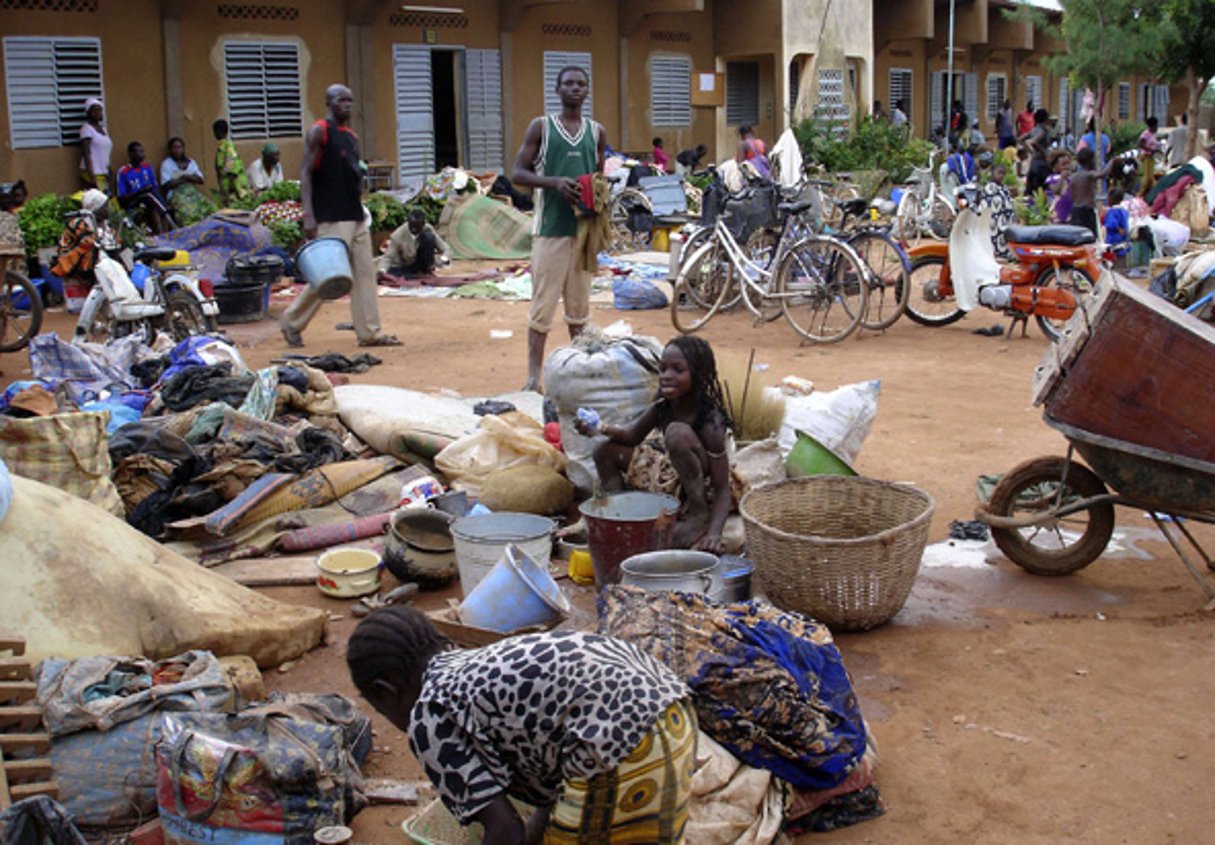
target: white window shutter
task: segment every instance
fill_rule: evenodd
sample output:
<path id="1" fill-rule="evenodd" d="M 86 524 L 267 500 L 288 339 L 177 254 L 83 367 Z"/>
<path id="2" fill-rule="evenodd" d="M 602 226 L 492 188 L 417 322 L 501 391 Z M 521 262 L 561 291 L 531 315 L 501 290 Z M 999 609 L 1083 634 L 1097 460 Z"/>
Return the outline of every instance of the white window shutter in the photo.
<path id="1" fill-rule="evenodd" d="M 684 55 L 664 55 L 656 54 L 651 56 L 651 126 L 678 127 L 690 126 L 692 121 L 691 92 L 691 58 Z"/>
<path id="2" fill-rule="evenodd" d="M 1064 76 L 1059 79 L 1058 88 L 1058 92 L 1059 112 L 1058 117 L 1060 131 L 1067 132 L 1071 126 L 1071 107 L 1070 82 L 1068 77 Z"/>
<path id="3" fill-rule="evenodd" d="M 845 98 L 844 77 L 844 71 L 837 69 L 819 69 L 817 73 L 817 97 L 816 116 L 843 123 L 848 121 L 850 111 Z"/>
<path id="4" fill-rule="evenodd" d="M 432 86 L 431 55 L 428 47 L 398 44 L 393 46 L 394 82 L 396 108 L 398 168 L 398 181 L 402 184 L 420 181 L 434 172 L 434 132 L 432 108 Z"/>
<path id="5" fill-rule="evenodd" d="M 963 107 L 970 121 L 978 119 L 980 115 L 980 104 L 978 74 L 973 72 L 968 72 L 964 74 L 963 95 Z M 964 129 L 969 127 L 961 127 Z"/>
<path id="6" fill-rule="evenodd" d="M 79 141 L 79 128 L 86 118 L 83 104 L 87 97 L 103 97 L 100 41 L 96 38 L 5 37 L 4 55 L 11 144 L 14 149 L 46 148 L 74 144 Z"/>
<path id="7" fill-rule="evenodd" d="M 261 42 L 229 41 L 224 44 L 225 83 L 231 138 L 236 139 L 249 139 L 302 136 L 302 101 L 299 68 L 299 46 L 289 42 Z"/>
<path id="8" fill-rule="evenodd" d="M 593 113 L 593 98 L 594 78 L 592 68 L 592 54 L 585 52 L 545 51 L 543 57 L 544 79 L 544 106 L 546 114 L 555 114 L 561 111 L 561 102 L 556 90 L 557 75 L 562 68 L 572 66 L 583 68 L 589 76 L 590 86 L 581 110 L 585 117 L 591 117 Z"/>
<path id="9" fill-rule="evenodd" d="M 945 106 L 947 71 L 934 71 L 932 74 L 930 103 L 931 113 L 929 125 L 931 131 L 938 127 L 947 128 L 948 119 L 947 110 Z"/>
<path id="10" fill-rule="evenodd" d="M 465 54 L 465 77 L 467 110 L 468 152 L 467 166 L 472 170 L 501 172 L 504 165 L 504 142 L 500 61 L 499 51 L 495 49 L 468 49 Z"/>
<path id="11" fill-rule="evenodd" d="M 906 115 L 910 121 L 913 105 L 913 71 L 909 69 L 893 68 L 889 70 L 888 105 L 891 111 L 895 103 L 902 99 L 906 107 Z"/>

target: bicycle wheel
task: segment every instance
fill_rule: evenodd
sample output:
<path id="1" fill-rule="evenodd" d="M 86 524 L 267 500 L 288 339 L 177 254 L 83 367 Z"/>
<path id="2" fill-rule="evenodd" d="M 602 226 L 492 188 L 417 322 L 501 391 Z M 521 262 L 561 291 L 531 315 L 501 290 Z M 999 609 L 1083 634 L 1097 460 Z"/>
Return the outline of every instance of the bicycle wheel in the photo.
<path id="1" fill-rule="evenodd" d="M 734 286 L 732 270 L 727 256 L 714 240 L 701 246 L 682 263 L 675 282 L 670 305 L 672 324 L 681 333 L 688 334 L 698 331 L 716 314 Z"/>
<path id="2" fill-rule="evenodd" d="M 714 240 L 715 230 L 711 225 L 694 230 L 683 243 L 680 253 L 680 265 L 682 266 L 683 260 L 701 246 Z M 735 307 L 743 295 L 735 284 L 726 298 L 721 304 L 718 310 L 723 311 L 728 311 Z M 723 261 L 720 266 L 726 271 L 732 269 L 728 262 Z"/>
<path id="3" fill-rule="evenodd" d="M 823 237 L 811 237 L 796 244 L 782 260 L 776 280 L 776 288 L 781 297 L 782 310 L 790 324 L 802 337 L 816 343 L 833 343 L 844 339 L 856 329 L 864 315 L 868 296 L 868 285 L 862 263 L 854 251 L 842 241 Z"/>
<path id="4" fill-rule="evenodd" d="M 913 188 L 906 188 L 897 205 L 892 233 L 900 241 L 911 246 L 917 246 L 923 238 L 919 221 L 920 203 L 919 193 Z"/>
<path id="5" fill-rule="evenodd" d="M 1091 295 L 1096 281 L 1086 271 L 1069 264 L 1043 270 L 1035 282 L 1036 287 L 1056 287 L 1069 292 L 1078 302 L 1083 298 Z M 1067 321 L 1039 315 L 1035 318 L 1044 335 L 1053 342 L 1058 340 Z"/>
<path id="6" fill-rule="evenodd" d="M 862 230 L 848 238 L 848 243 L 857 253 L 869 272 L 867 306 L 861 322 L 861 328 L 878 331 L 883 330 L 894 324 L 907 309 L 910 292 L 911 264 L 906 254 L 893 238 L 879 230 Z"/>
<path id="7" fill-rule="evenodd" d="M 751 278 L 758 288 L 741 281 L 735 286 L 737 293 L 744 301 L 748 309 L 759 321 L 768 322 L 775 320 L 781 315 L 782 309 L 779 300 L 773 297 L 764 297 L 761 291 L 771 292 L 775 275 L 773 265 L 775 260 L 780 237 L 778 232 L 767 228 L 761 228 L 751 233 L 743 249 L 744 253 L 754 262 L 767 270 L 770 274 L 768 278 Z M 744 266 L 742 272 L 749 272 Z M 734 299 L 730 304 L 738 301 Z"/>
<path id="8" fill-rule="evenodd" d="M 942 196 L 936 195 L 933 200 L 929 213 L 928 225 L 933 237 L 940 240 L 948 240 L 956 214 L 952 206 Z"/>
<path id="9" fill-rule="evenodd" d="M 911 261 L 907 315 L 910 319 L 924 326 L 935 327 L 948 325 L 962 319 L 966 312 L 958 307 L 951 291 L 947 294 L 941 291 L 942 276 L 945 266 L 944 256 L 926 255 Z"/>
<path id="10" fill-rule="evenodd" d="M 624 189 L 612 202 L 610 209 L 611 229 L 612 233 L 611 252 L 618 253 L 648 249 L 652 225 L 652 212 L 648 198 L 641 192 L 635 189 Z"/>
<path id="11" fill-rule="evenodd" d="M 11 352 L 23 349 L 40 330 L 43 315 L 42 304 L 37 288 L 27 277 L 15 271 L 6 271 L 3 285 L 0 289 L 0 352 Z"/>

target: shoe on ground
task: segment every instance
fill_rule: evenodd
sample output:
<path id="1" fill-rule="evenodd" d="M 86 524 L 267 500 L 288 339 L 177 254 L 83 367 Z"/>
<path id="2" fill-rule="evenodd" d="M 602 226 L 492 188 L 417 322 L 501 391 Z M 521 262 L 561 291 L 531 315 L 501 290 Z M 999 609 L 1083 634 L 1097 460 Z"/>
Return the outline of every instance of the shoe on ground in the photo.
<path id="1" fill-rule="evenodd" d="M 365 340 L 358 341 L 358 347 L 379 347 L 402 346 L 402 341 L 393 335 L 378 335 Z"/>

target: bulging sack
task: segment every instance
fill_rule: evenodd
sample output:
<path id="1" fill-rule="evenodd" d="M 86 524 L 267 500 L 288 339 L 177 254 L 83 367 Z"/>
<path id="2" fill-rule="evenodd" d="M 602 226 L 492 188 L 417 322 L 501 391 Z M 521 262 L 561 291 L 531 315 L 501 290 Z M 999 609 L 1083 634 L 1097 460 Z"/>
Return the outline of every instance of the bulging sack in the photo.
<path id="1" fill-rule="evenodd" d="M 475 496 L 479 495 L 481 487 L 491 474 L 500 470 L 527 464 L 540 465 L 561 473 L 566 467 L 566 457 L 543 439 L 543 428 L 539 423 L 523 414 L 511 413 L 508 418 L 503 416 L 487 416 L 482 419 L 479 431 L 462 437 L 441 451 L 435 458 L 435 465 L 447 478 L 453 487 Z"/>

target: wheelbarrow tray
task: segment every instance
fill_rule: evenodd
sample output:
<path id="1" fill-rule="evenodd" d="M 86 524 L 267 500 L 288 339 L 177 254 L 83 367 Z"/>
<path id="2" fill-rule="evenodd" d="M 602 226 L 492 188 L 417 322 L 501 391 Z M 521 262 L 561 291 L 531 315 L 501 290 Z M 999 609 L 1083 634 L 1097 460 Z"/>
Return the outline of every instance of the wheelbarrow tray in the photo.
<path id="1" fill-rule="evenodd" d="M 1166 513 L 1209 513 L 1215 517 L 1215 463 L 1166 452 L 1161 450 L 1087 431 L 1059 421 L 1046 414 L 1043 420 L 1064 435 L 1098 477 L 1110 488 L 1136 506 Z"/>
<path id="2" fill-rule="evenodd" d="M 1033 399 L 1053 419 L 1087 433 L 1143 446 L 1169 456 L 1192 458 L 1209 467 L 1215 458 L 1215 403 L 1210 400 L 1208 386 L 1215 382 L 1215 328 L 1156 296 L 1107 272 L 1099 281 L 1094 296 L 1083 298 L 1058 343 L 1051 345 L 1035 373 Z"/>

